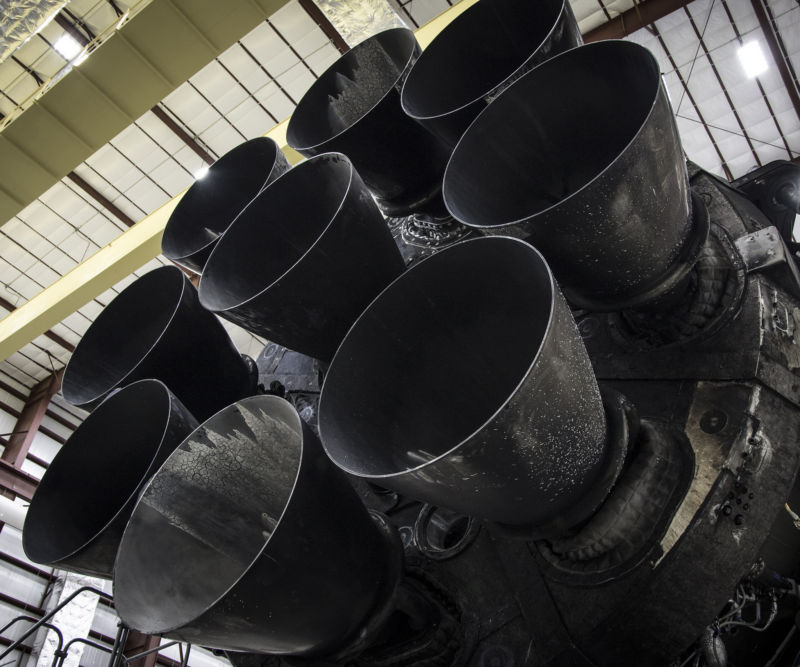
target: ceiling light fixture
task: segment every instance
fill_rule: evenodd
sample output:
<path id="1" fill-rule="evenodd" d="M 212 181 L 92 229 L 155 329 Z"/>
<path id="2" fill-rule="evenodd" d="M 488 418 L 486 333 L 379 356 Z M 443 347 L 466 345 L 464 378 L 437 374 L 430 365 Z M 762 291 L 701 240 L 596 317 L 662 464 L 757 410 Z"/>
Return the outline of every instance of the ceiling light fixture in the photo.
<path id="1" fill-rule="evenodd" d="M 748 78 L 753 78 L 763 73 L 769 68 L 765 57 L 760 45 L 756 40 L 745 44 L 738 49 L 738 56 L 745 73 Z"/>
<path id="2" fill-rule="evenodd" d="M 68 61 L 72 60 L 76 56 L 82 51 L 82 47 L 73 37 L 68 34 L 64 34 L 53 44 L 53 48 Z"/>

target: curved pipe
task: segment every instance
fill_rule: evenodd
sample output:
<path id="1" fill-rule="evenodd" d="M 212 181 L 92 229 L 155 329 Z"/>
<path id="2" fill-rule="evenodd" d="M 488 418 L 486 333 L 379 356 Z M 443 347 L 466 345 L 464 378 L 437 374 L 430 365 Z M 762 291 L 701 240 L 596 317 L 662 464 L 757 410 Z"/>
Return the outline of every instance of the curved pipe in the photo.
<path id="1" fill-rule="evenodd" d="M 475 4 L 453 20 L 430 44 L 415 63 L 403 85 L 401 100 L 404 111 L 452 147 L 481 110 L 514 81 L 540 63 L 582 43 L 581 35 L 568 0 L 540 0 L 535 2 L 515 0 L 493 0 Z"/>
<path id="2" fill-rule="evenodd" d="M 200 274 L 217 240 L 243 208 L 267 185 L 289 169 L 290 165 L 277 144 L 269 137 L 258 137 L 236 146 L 211 165 L 203 178 L 196 181 L 183 196 L 171 215 L 164 230 L 161 246 L 163 255 L 182 266 Z"/>
<path id="3" fill-rule="evenodd" d="M 222 410 L 193 432 L 160 469 L 142 494 L 123 537 L 116 564 L 114 585 L 116 610 L 127 625 L 149 634 L 161 634 L 202 645 L 239 651 L 308 655 L 328 652 L 351 639 L 374 612 L 386 604 L 398 574 L 392 569 L 389 543 L 343 475 L 326 458 L 315 436 L 286 401 L 272 395 L 247 398 Z"/>
<path id="4" fill-rule="evenodd" d="M 525 237 L 543 253 L 571 301 L 591 304 L 595 309 L 635 305 L 668 275 L 688 246 L 693 230 L 687 170 L 675 123 L 656 59 L 644 48 L 631 42 L 609 41 L 582 46 L 549 60 L 514 83 L 477 117 L 456 146 L 446 171 L 443 192 L 448 209 L 457 220 L 488 233 Z"/>
<path id="5" fill-rule="evenodd" d="M 416 212 L 445 213 L 441 198 L 441 182 L 449 151 L 439 140 L 403 113 L 400 102 L 400 88 L 405 77 L 421 51 L 413 33 L 405 28 L 394 28 L 376 34 L 350 50 L 321 75 L 301 99 L 291 117 L 287 129 L 287 140 L 290 146 L 307 157 L 333 151 L 347 154 L 385 214 L 393 216 L 407 215 Z"/>
<path id="6" fill-rule="evenodd" d="M 110 579 L 118 545 L 141 488 L 185 437 L 197 426 L 197 421 L 162 382 L 146 379 L 131 384 L 113 394 L 88 416 L 57 454 L 45 473 L 30 504 L 23 531 L 23 546 L 28 559 L 38 563 Z"/>
<path id="7" fill-rule="evenodd" d="M 199 296 L 203 306 L 250 331 L 304 354 L 329 361 L 353 321 L 374 296 L 404 270 L 404 263 L 390 232 L 368 191 L 348 158 L 340 154 L 326 154 L 305 161 L 271 184 L 242 212 L 220 240 L 208 261 L 199 285 Z"/>
<path id="8" fill-rule="evenodd" d="M 93 409 L 114 389 L 144 378 L 156 378 L 164 382 L 196 417 L 203 419 L 224 406 L 252 392 L 253 382 L 248 368 L 219 321 L 200 306 L 196 291 L 182 271 L 174 266 L 164 266 L 143 275 L 121 292 L 97 317 L 83 336 L 67 364 L 62 385 L 63 397 L 72 404 L 87 409 Z"/>
<path id="9" fill-rule="evenodd" d="M 432 504 L 507 524 L 541 525 L 577 503 L 598 477 L 606 451 L 606 422 L 597 383 L 572 316 L 543 258 L 532 246 L 513 238 L 494 237 L 462 241 L 415 265 L 382 292 L 358 319 L 342 343 L 326 375 L 319 410 L 319 428 L 324 447 L 333 461 L 347 472 Z"/>

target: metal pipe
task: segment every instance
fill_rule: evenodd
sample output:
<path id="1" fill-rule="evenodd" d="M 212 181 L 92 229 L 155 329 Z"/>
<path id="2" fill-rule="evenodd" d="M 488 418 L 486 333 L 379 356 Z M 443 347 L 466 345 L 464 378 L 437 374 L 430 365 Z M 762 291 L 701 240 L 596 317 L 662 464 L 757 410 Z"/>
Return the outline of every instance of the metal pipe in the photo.
<path id="1" fill-rule="evenodd" d="M 127 642 L 130 631 L 130 629 L 121 622 L 119 622 L 117 631 L 109 660 L 108 667 L 117 667 L 121 661 L 122 653 Z"/>
<path id="2" fill-rule="evenodd" d="M 403 81 L 421 52 L 412 31 L 404 28 L 394 28 L 374 35 L 350 50 L 321 75 L 301 99 L 291 117 L 287 129 L 287 140 L 290 146 L 307 157 L 333 151 L 347 154 L 386 215 L 399 216 L 422 212 L 436 215 L 445 213 L 441 198 L 441 181 L 449 150 L 435 137 L 403 113 L 400 102 L 400 91 Z"/>
<path id="3" fill-rule="evenodd" d="M 56 651 L 52 664 L 52 667 L 59 667 L 63 665 L 68 656 L 68 652 L 72 645 L 80 643 L 103 652 L 111 654 L 113 650 L 97 642 L 84 638 L 79 637 L 70 640 L 61 651 Z"/>
<path id="4" fill-rule="evenodd" d="M 200 274 L 217 240 L 246 205 L 271 182 L 288 170 L 290 166 L 287 159 L 274 141 L 267 137 L 258 137 L 236 146 L 211 165 L 205 175 L 191 186 L 183 196 L 168 220 L 161 243 L 162 252 L 165 256 L 181 266 Z"/>
<path id="5" fill-rule="evenodd" d="M 125 531 L 116 563 L 114 584 L 116 608 L 124 623 L 143 632 L 228 650 L 303 655 L 326 653 L 358 636 L 361 627 L 388 605 L 400 570 L 393 548 L 345 478 L 325 457 L 317 439 L 289 403 L 275 396 L 255 396 L 238 402 L 215 414 L 186 439 L 147 485 Z"/>
<path id="6" fill-rule="evenodd" d="M 335 153 L 317 156 L 295 167 L 264 190 L 237 218 L 212 252 L 199 285 L 200 302 L 203 306 L 250 331 L 304 354 L 329 361 L 350 325 L 376 294 L 404 270 L 404 263 L 390 232 L 362 181 L 347 156 Z"/>
<path id="7" fill-rule="evenodd" d="M 63 396 L 68 402 L 85 409 L 93 409 L 114 389 L 144 378 L 155 378 L 163 381 L 197 419 L 205 419 L 226 405 L 254 391 L 254 377 L 219 321 L 200 305 L 196 291 L 182 271 L 174 266 L 164 266 L 143 275 L 121 292 L 98 316 L 81 339 L 65 370 L 62 387 Z"/>
<path id="8" fill-rule="evenodd" d="M 111 596 L 103 591 L 90 586 L 82 586 L 75 591 L 62 601 L 53 609 L 35 623 L 20 637 L 11 644 L 4 652 L 0 654 L 0 660 L 10 653 L 23 643 L 26 639 L 34 633 L 41 627 L 45 625 L 63 608 L 79 595 L 85 592 L 91 592 L 102 598 L 111 599 Z"/>
<path id="9" fill-rule="evenodd" d="M 401 96 L 403 110 L 452 147 L 481 110 L 514 81 L 542 62 L 562 52 L 582 44 L 581 34 L 569 3 L 565 0 L 541 0 L 537 2 L 521 2 L 517 0 L 494 0 L 490 2 L 478 2 L 456 18 L 438 35 L 417 60 L 404 83 Z"/>
<path id="10" fill-rule="evenodd" d="M 7 630 L 18 622 L 24 621 L 32 622 L 38 625 L 35 627 L 45 627 L 55 632 L 58 637 L 56 653 L 63 644 L 63 634 L 59 628 L 53 624 L 40 622 L 39 618 L 23 615 L 14 618 L 8 623 L 0 629 L 0 636 Z M 0 654 L 0 659 L 12 651 L 22 646 L 20 639 L 15 642 L 11 643 L 6 651 Z"/>
<path id="11" fill-rule="evenodd" d="M 155 380 L 141 380 L 125 387 L 112 395 L 90 414 L 59 451 L 44 475 L 30 504 L 22 536 L 23 547 L 28 558 L 39 563 L 110 579 L 118 545 L 141 488 L 185 437 L 198 425 L 197 421 L 162 382 Z"/>
<path id="12" fill-rule="evenodd" d="M 571 303 L 599 311 L 639 305 L 660 296 L 658 289 L 668 291 L 690 268 L 707 234 L 707 228 L 693 218 L 685 159 L 657 61 L 650 52 L 633 42 L 596 42 L 554 57 L 518 80 L 482 112 L 460 140 L 446 169 L 443 193 L 448 208 L 456 219 L 485 233 L 511 235 L 527 239 L 543 253 Z"/>
<path id="13" fill-rule="evenodd" d="M 14 502 L 14 500 L 3 495 L 0 495 L 0 523 L 7 524 L 21 530 L 27 513 L 27 509 L 24 505 Z"/>
<path id="14" fill-rule="evenodd" d="M 538 250 L 517 239 L 492 236 L 458 243 L 415 265 L 382 292 L 355 323 L 335 355 L 326 376 L 319 408 L 320 435 L 329 457 L 346 472 L 435 505 L 506 524 L 542 525 L 568 509 L 572 512 L 599 476 L 606 454 L 606 421 L 596 380 L 570 311 Z M 586 507 L 583 519 L 596 508 Z"/>

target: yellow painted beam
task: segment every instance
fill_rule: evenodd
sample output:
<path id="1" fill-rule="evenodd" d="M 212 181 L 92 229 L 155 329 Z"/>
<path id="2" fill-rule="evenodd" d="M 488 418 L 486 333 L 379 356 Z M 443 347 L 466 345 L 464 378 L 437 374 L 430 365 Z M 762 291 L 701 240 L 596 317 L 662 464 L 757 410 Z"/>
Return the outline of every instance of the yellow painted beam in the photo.
<path id="1" fill-rule="evenodd" d="M 479 0 L 461 0 L 461 1 L 419 28 L 414 32 L 417 40 L 424 50 L 442 30 L 459 15 Z"/>
<path id="2" fill-rule="evenodd" d="M 166 221 L 180 199 L 180 195 L 135 225 L 20 307 L 13 311 L 0 321 L 0 358 L 4 359 L 103 292 L 160 253 L 161 236 Z"/>
<path id="3" fill-rule="evenodd" d="M 142 220 L 33 298 L 0 321 L 0 359 L 4 359 L 55 325 L 159 254 L 161 238 L 166 222 L 183 194 L 182 193 Z M 424 49 L 451 20 L 478 0 L 464 0 L 418 29 L 415 35 Z M 274 139 L 292 164 L 299 162 L 303 157 L 287 145 L 286 134 L 288 118 L 264 135 Z"/>

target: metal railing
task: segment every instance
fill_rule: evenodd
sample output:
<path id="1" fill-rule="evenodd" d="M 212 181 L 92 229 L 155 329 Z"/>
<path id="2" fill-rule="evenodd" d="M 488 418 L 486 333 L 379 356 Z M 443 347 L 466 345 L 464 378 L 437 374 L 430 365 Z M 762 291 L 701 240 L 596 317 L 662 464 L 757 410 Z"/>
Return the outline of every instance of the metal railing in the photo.
<path id="1" fill-rule="evenodd" d="M 33 623 L 22 635 L 8 646 L 0 655 L 0 660 L 23 646 L 23 642 L 42 627 L 52 630 L 57 636 L 57 643 L 51 667 L 62 667 L 73 645 L 82 644 L 109 654 L 108 667 L 119 667 L 130 664 L 142 658 L 178 644 L 181 656 L 180 667 L 187 667 L 192 644 L 187 644 L 184 652 L 182 642 L 172 641 L 130 656 L 124 655 L 124 649 L 130 632 L 129 628 L 120 622 L 112 648 L 86 638 L 74 638 L 65 643 L 63 634 L 60 629 L 49 621 L 60 611 L 82 593 L 90 592 L 105 600 L 112 601 L 112 596 L 99 589 L 89 586 L 83 586 L 72 593 L 48 613 L 39 619 L 26 615 L 16 616 L 0 629 L 0 636 L 20 621 Z"/>

